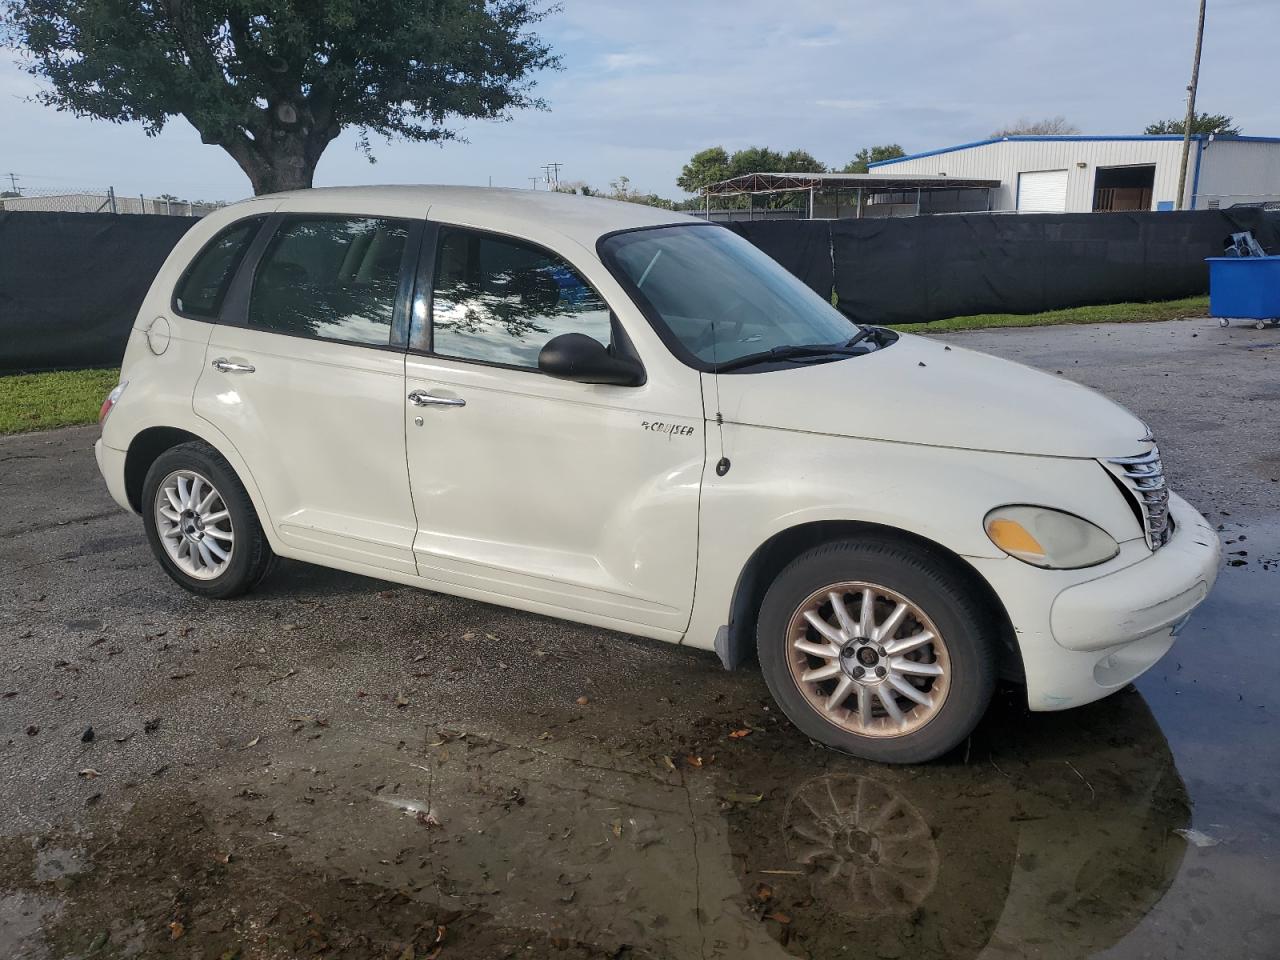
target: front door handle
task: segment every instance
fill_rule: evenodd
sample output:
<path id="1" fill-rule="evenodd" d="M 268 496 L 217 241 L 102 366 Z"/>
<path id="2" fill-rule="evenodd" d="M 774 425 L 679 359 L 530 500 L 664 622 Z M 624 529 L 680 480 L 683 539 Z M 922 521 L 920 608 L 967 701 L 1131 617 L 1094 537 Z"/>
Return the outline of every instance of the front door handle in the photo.
<path id="1" fill-rule="evenodd" d="M 213 368 L 221 372 L 228 373 L 254 373 L 256 368 L 251 364 L 232 361 L 223 358 L 219 358 L 212 361 Z"/>
<path id="2" fill-rule="evenodd" d="M 408 394 L 408 398 L 415 406 L 428 406 L 435 405 L 460 407 L 465 406 L 466 402 L 463 398 L 449 398 L 436 396 L 421 390 L 416 390 Z"/>

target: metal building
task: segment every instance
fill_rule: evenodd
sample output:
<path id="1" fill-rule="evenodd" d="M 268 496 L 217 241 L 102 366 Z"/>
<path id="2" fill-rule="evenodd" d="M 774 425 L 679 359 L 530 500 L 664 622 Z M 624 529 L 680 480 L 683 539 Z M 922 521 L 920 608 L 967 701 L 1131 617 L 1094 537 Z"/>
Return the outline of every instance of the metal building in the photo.
<path id="1" fill-rule="evenodd" d="M 1098 212 L 1128 210 L 1173 210 L 1179 207 L 1176 201 L 1183 136 L 1179 135 L 1143 135 L 1139 136 L 1017 136 L 984 140 L 870 164 L 872 173 L 884 175 L 920 175 L 999 180 L 1001 185 L 992 191 L 992 211 L 1051 212 Z M 1280 203 L 1280 138 L 1209 135 L 1194 135 L 1191 147 L 1183 209 L 1207 209 Z"/>

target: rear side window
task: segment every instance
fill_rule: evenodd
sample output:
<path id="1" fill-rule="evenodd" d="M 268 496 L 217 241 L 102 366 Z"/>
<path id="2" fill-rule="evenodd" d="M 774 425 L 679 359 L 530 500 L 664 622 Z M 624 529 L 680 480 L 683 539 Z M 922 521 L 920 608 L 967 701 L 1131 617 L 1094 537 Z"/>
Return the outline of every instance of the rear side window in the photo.
<path id="1" fill-rule="evenodd" d="M 320 217 L 312 219 L 289 219 L 277 231 L 257 267 L 249 303 L 248 323 L 251 327 L 297 336 L 382 346 L 389 343 L 409 227 L 406 222 L 392 219 Z"/>
<path id="2" fill-rule="evenodd" d="M 566 261 L 544 249 L 513 240 L 457 228 L 441 229 L 432 301 L 432 351 L 435 355 L 536 369 L 540 349 L 555 336 L 571 332 L 586 334 L 608 346 L 611 329 L 609 308 L 597 292 Z M 411 333 L 411 346 L 425 348 L 420 331 Z"/>
<path id="3" fill-rule="evenodd" d="M 225 228 L 206 245 L 187 269 L 175 290 L 173 303 L 177 313 L 200 318 L 216 318 L 232 278 L 249 244 L 264 220 L 260 216 L 235 223 Z"/>

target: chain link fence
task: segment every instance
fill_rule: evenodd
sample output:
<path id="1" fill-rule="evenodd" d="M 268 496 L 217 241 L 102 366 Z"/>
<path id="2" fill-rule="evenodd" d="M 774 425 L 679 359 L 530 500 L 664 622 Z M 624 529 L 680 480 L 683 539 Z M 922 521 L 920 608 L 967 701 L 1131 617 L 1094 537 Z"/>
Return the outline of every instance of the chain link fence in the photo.
<path id="1" fill-rule="evenodd" d="M 23 186 L 18 189 L 0 189 L 0 211 L 19 211 L 172 215 L 170 216 L 201 217 L 226 204 L 221 203 L 193 202 L 166 195 L 157 197 L 119 195 L 112 186 L 105 189 L 82 189 L 34 188 Z"/>

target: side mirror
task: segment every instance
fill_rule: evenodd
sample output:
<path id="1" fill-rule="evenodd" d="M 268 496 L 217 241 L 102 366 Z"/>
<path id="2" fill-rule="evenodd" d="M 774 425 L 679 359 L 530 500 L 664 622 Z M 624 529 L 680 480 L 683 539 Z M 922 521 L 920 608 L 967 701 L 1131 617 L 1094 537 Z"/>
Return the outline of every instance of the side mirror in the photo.
<path id="1" fill-rule="evenodd" d="M 543 346 L 538 357 L 538 369 L 551 376 L 576 382 L 625 386 L 639 386 L 645 382 L 645 373 L 641 364 L 633 359 L 616 355 L 592 337 L 579 333 L 568 333 L 554 337 Z"/>

